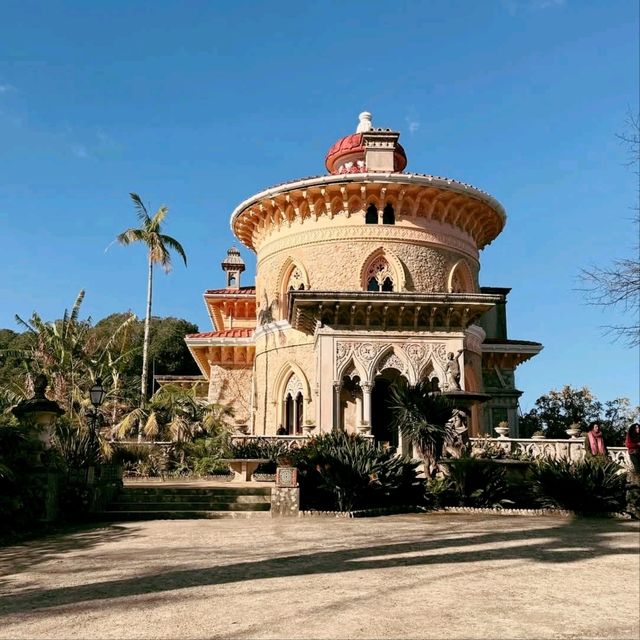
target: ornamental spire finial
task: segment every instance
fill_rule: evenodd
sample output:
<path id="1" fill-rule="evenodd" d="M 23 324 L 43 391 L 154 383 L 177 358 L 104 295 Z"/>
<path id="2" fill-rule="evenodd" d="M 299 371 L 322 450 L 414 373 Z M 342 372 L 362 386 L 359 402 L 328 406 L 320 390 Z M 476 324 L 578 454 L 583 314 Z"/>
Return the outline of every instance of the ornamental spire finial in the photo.
<path id="1" fill-rule="evenodd" d="M 355 133 L 361 133 L 369 131 L 372 129 L 372 114 L 365 111 L 359 114 L 359 122 Z"/>

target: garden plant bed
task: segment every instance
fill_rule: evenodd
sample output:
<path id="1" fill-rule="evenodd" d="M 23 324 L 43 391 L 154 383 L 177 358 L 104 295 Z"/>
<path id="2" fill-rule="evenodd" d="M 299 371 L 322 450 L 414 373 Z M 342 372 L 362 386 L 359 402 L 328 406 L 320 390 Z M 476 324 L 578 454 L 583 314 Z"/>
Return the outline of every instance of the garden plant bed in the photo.
<path id="1" fill-rule="evenodd" d="M 234 477 L 234 473 L 228 474 L 195 476 L 197 475 L 181 476 L 125 476 L 123 480 L 127 483 L 168 483 L 186 483 L 203 481 L 220 482 L 230 482 Z"/>

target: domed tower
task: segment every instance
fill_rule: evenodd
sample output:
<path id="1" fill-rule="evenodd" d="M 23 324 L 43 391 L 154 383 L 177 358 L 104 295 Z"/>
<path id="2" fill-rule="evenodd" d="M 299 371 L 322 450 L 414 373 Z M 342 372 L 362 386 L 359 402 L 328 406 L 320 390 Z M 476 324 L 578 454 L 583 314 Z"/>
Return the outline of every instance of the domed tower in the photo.
<path id="1" fill-rule="evenodd" d="M 252 433 L 273 435 L 280 425 L 290 434 L 300 433 L 304 423 L 316 425 L 316 432 L 337 429 L 370 433 L 378 440 L 398 444 L 398 434 L 390 432 L 386 403 L 390 383 L 402 376 L 411 384 L 424 380 L 445 393 L 489 398 L 483 412 L 476 406 L 471 412 L 471 434 L 489 430 L 499 419 L 507 419 L 516 430 L 518 393 L 513 384 L 513 368 L 542 349 L 540 344 L 507 340 L 505 308 L 507 289 L 486 289 L 478 286 L 479 252 L 499 235 L 507 219 L 503 208 L 492 196 L 470 185 L 443 177 L 405 172 L 408 160 L 396 131 L 373 127 L 371 114 L 363 112 L 355 132 L 333 143 L 325 157 L 326 175 L 288 182 L 265 190 L 245 200 L 232 212 L 231 227 L 237 238 L 257 255 L 255 355 L 252 382 Z"/>

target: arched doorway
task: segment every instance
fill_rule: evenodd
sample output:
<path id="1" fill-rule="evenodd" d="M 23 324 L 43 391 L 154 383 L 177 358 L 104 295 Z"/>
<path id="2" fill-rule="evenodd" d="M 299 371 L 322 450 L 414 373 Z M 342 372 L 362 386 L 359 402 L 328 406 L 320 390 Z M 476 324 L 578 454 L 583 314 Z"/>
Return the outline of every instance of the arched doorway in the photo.
<path id="1" fill-rule="evenodd" d="M 371 402 L 371 432 L 377 444 L 387 442 L 394 447 L 398 447 L 399 443 L 399 435 L 396 429 L 391 427 L 391 412 L 389 406 L 389 395 L 391 385 L 400 379 L 403 375 L 396 369 L 389 368 L 381 372 L 374 380 L 374 385 L 372 389 Z"/>

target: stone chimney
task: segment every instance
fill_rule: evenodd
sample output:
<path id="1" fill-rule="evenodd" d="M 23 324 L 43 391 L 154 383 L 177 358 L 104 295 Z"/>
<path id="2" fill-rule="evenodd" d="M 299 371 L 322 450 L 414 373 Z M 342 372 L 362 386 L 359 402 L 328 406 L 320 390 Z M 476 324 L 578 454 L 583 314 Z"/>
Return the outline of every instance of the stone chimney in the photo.
<path id="1" fill-rule="evenodd" d="M 234 246 L 228 250 L 226 258 L 222 261 L 221 266 L 226 275 L 226 288 L 231 289 L 240 289 L 240 275 L 245 269 L 245 264 L 237 248 Z"/>
<path id="2" fill-rule="evenodd" d="M 393 172 L 397 170 L 396 167 L 395 155 L 398 144 L 399 133 L 389 129 L 373 128 L 362 133 L 362 138 L 365 149 L 365 163 L 367 172 Z"/>

